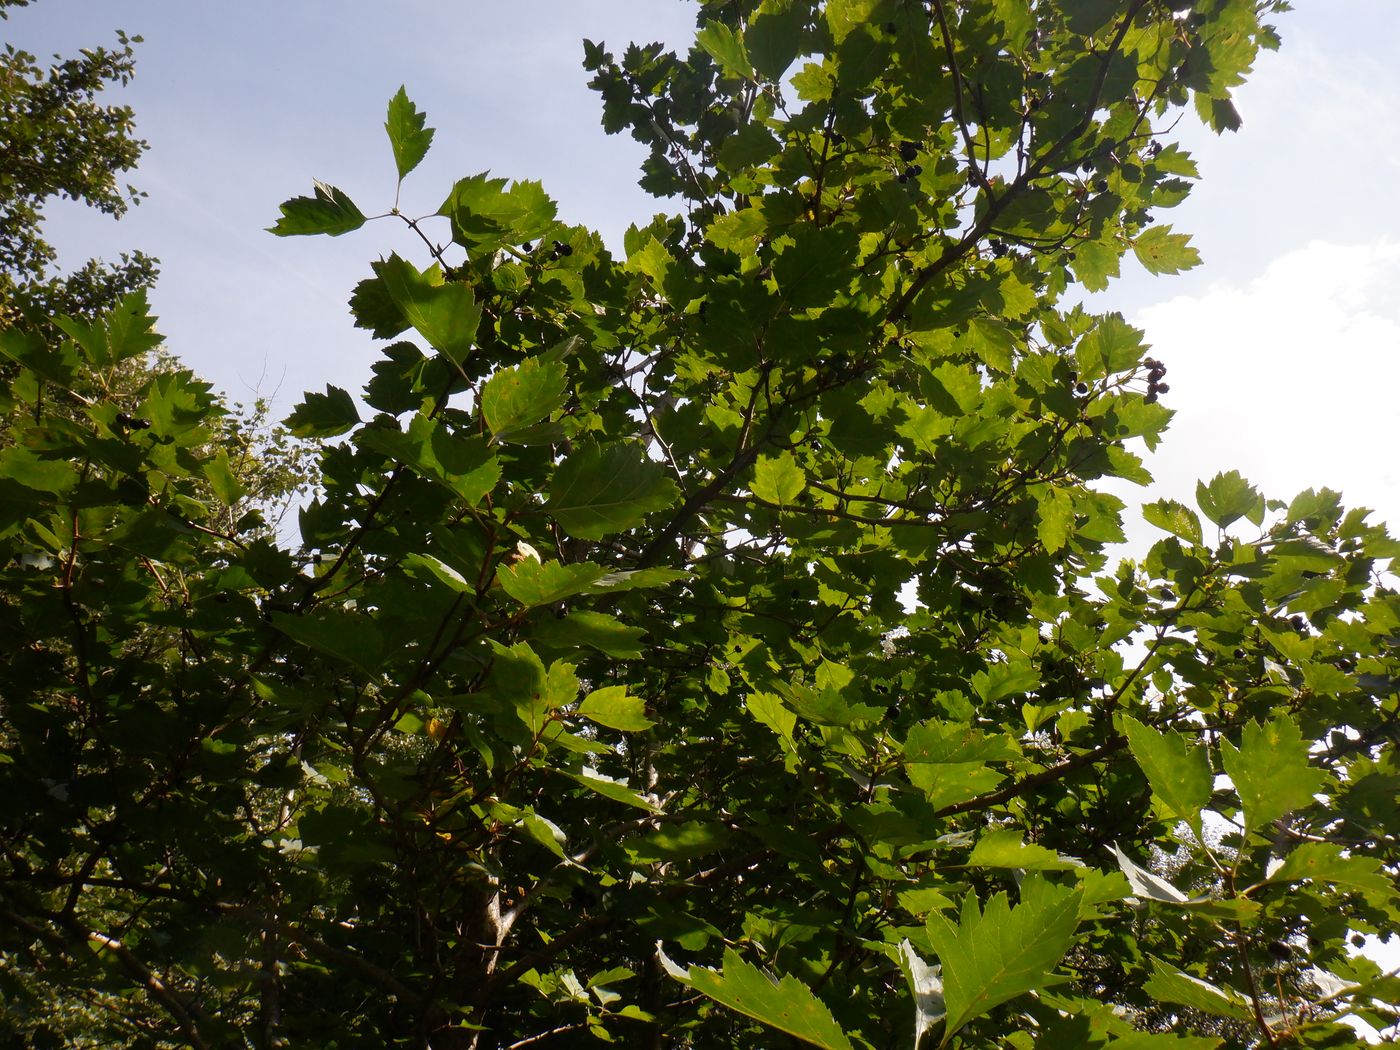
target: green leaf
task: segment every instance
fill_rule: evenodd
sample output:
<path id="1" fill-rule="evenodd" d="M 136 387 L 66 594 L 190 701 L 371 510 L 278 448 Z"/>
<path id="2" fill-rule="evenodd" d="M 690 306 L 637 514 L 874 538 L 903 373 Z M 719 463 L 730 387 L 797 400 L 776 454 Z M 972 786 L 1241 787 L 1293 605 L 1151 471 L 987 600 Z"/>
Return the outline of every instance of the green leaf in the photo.
<path id="1" fill-rule="evenodd" d="M 435 580 L 444 584 L 453 590 L 462 593 L 472 593 L 476 587 L 456 570 L 434 556 L 419 552 L 415 552 L 407 556 L 401 566 L 407 574 L 416 578 Z"/>
<path id="2" fill-rule="evenodd" d="M 1113 313 L 1100 318 L 1093 328 L 1080 340 L 1075 352 L 1077 368 L 1081 378 L 1090 381 L 1133 368 L 1141 359 L 1144 349 L 1142 332 L 1130 325 L 1119 314 Z"/>
<path id="3" fill-rule="evenodd" d="M 1176 500 L 1162 499 L 1153 503 L 1144 505 L 1142 509 L 1143 517 L 1148 523 L 1199 546 L 1203 541 L 1201 524 L 1197 514 Z"/>
<path id="4" fill-rule="evenodd" d="M 78 483 L 78 471 L 66 460 L 41 458 L 28 448 L 10 447 L 0 451 L 0 478 L 7 478 L 35 491 L 63 495 Z"/>
<path id="5" fill-rule="evenodd" d="M 246 493 L 246 489 L 233 473 L 227 452 L 221 450 L 202 464 L 202 471 L 216 497 L 226 506 L 234 506 Z"/>
<path id="6" fill-rule="evenodd" d="M 1239 749 L 1227 740 L 1221 740 L 1222 760 L 1243 805 L 1245 827 L 1250 830 L 1259 830 L 1278 818 L 1312 804 L 1314 795 L 1328 780 L 1323 772 L 1309 764 L 1309 747 L 1296 724 L 1285 713 L 1279 713 L 1264 725 L 1251 721 L 1243 727 Z"/>
<path id="7" fill-rule="evenodd" d="M 1104 1050 L 1214 1050 L 1221 1045 L 1221 1040 L 1213 1037 L 1184 1035 L 1173 1033 L 1153 1033 L 1137 1032 L 1126 1035 L 1117 1036 L 1104 1046 Z"/>
<path id="8" fill-rule="evenodd" d="M 349 431 L 361 422 L 352 397 L 342 388 L 328 384 L 324 395 L 309 391 L 305 393 L 303 400 L 293 411 L 286 421 L 287 426 L 295 436 L 302 438 L 322 438 L 336 436 Z"/>
<path id="9" fill-rule="evenodd" d="M 941 962 L 947 1024 L 945 1040 L 975 1018 L 1016 997 L 1063 980 L 1050 974 L 1070 946 L 1079 920 L 1080 891 L 1051 884 L 1033 874 L 1021 881 L 1020 904 L 1013 909 L 1005 893 L 996 893 L 981 911 L 974 894 L 967 893 L 957 925 L 935 912 L 928 920 L 927 935 Z"/>
<path id="10" fill-rule="evenodd" d="M 696 43 L 715 60 L 728 76 L 745 80 L 753 80 L 753 69 L 746 51 L 743 38 L 723 22 L 709 20 L 696 37 Z"/>
<path id="11" fill-rule="evenodd" d="M 436 265 L 421 273 L 409 263 L 396 255 L 391 255 L 379 268 L 390 296 L 409 322 L 433 348 L 458 365 L 462 365 L 475 343 L 482 312 L 469 285 L 459 281 L 444 283 L 441 271 Z"/>
<path id="12" fill-rule="evenodd" d="M 426 115 L 417 109 L 407 96 L 406 87 L 402 86 L 389 102 L 385 129 L 389 137 L 395 161 L 398 177 L 400 181 L 418 165 L 427 153 L 434 135 L 434 129 L 424 127 Z"/>
<path id="13" fill-rule="evenodd" d="M 580 715 L 598 724 L 622 731 L 637 732 L 650 728 L 654 723 L 645 716 L 645 701 L 641 697 L 628 694 L 625 686 L 609 686 L 593 690 L 577 708 Z"/>
<path id="14" fill-rule="evenodd" d="M 1073 501 L 1068 492 L 1056 487 L 1042 487 L 1036 494 L 1037 512 L 1037 536 L 1047 553 L 1056 553 L 1063 549 L 1073 535 L 1076 519 Z"/>
<path id="15" fill-rule="evenodd" d="M 505 246 L 538 239 L 555 227 L 557 208 L 538 182 L 526 180 L 513 183 L 507 189 L 507 179 L 492 178 L 484 172 L 458 181 L 436 213 L 451 219 L 454 240 L 465 247 L 475 256 L 496 251 Z"/>
<path id="16" fill-rule="evenodd" d="M 1154 806 L 1162 818 L 1186 821 L 1199 836 L 1201 832 L 1201 812 L 1208 802 L 1213 788 L 1213 781 L 1206 749 L 1202 746 L 1193 746 L 1176 730 L 1160 732 L 1124 714 L 1122 724 L 1133 756 L 1147 777 L 1152 789 Z"/>
<path id="17" fill-rule="evenodd" d="M 1253 1022 L 1253 1013 L 1246 998 L 1238 992 L 1222 989 L 1210 983 L 1181 971 L 1150 955 L 1154 974 L 1143 984 L 1143 990 L 1156 999 L 1188 1006 L 1211 1014 L 1248 1022 Z"/>
<path id="18" fill-rule="evenodd" d="M 577 773 L 562 770 L 558 771 L 574 782 L 603 797 L 652 813 L 661 812 L 656 806 L 631 788 L 623 781 L 613 779 L 595 771 L 587 770 Z"/>
<path id="19" fill-rule="evenodd" d="M 635 570 L 612 571 L 599 579 L 590 589 L 592 593 L 602 593 L 664 586 L 670 583 L 692 578 L 692 574 L 684 570 L 656 567 Z"/>
<path id="20" fill-rule="evenodd" d="M 1264 499 L 1236 470 L 1215 475 L 1209 484 L 1198 482 L 1196 492 L 1197 504 L 1209 520 L 1223 528 L 1244 516 L 1257 525 L 1261 523 L 1265 509 Z"/>
<path id="21" fill-rule="evenodd" d="M 1085 241 L 1075 245 L 1071 266 L 1076 276 L 1087 290 L 1096 292 L 1107 289 L 1110 279 L 1120 276 L 1121 251 L 1116 245 L 1097 241 Z"/>
<path id="22" fill-rule="evenodd" d="M 607 573 L 603 567 L 587 562 L 567 564 L 556 561 L 543 562 L 527 557 L 511 565 L 502 565 L 498 571 L 497 578 L 506 592 L 526 607 L 549 605 L 574 595 L 590 591 L 593 584 Z"/>
<path id="23" fill-rule="evenodd" d="M 563 362 L 538 356 L 529 358 L 512 367 L 499 370 L 486 383 L 481 394 L 481 410 L 489 428 L 499 441 L 512 433 L 544 419 L 565 402 L 567 369 Z"/>
<path id="24" fill-rule="evenodd" d="M 391 426 L 371 425 L 356 432 L 355 442 L 363 447 L 378 451 L 451 489 L 469 505 L 476 505 L 496 485 L 501 473 L 500 461 L 490 452 L 484 438 L 455 434 L 421 411 L 412 418 L 407 432 L 401 432 Z"/>
<path id="25" fill-rule="evenodd" d="M 904 761 L 912 763 L 932 763 L 936 764 L 1011 761 L 1020 757 L 1020 750 L 1012 738 L 1004 735 L 988 735 L 964 722 L 945 722 L 929 720 L 915 725 L 909 731 L 903 747 Z"/>
<path id="26" fill-rule="evenodd" d="M 801 52 L 803 31 L 807 13 L 807 4 L 798 0 L 765 0 L 745 31 L 743 42 L 755 70 L 767 80 L 778 82 Z"/>
<path id="27" fill-rule="evenodd" d="M 1359 856 L 1344 856 L 1340 846 L 1330 843 L 1304 843 L 1289 853 L 1280 866 L 1268 878 L 1268 882 L 1283 882 L 1309 880 L 1358 890 L 1392 900 L 1395 896 L 1396 886 L 1374 858 Z"/>
<path id="28" fill-rule="evenodd" d="M 669 507 L 675 500 L 678 490 L 661 464 L 651 460 L 634 444 L 618 442 L 604 446 L 588 443 L 578 446 L 555 471 L 544 511 L 552 516 L 566 532 L 583 539 L 599 539 L 640 525 L 648 514 Z"/>
<path id="29" fill-rule="evenodd" d="M 761 455 L 756 461 L 752 493 L 759 499 L 784 507 L 792 505 L 806 488 L 806 476 L 797 463 L 791 452 L 784 450 L 775 456 Z"/>
<path id="30" fill-rule="evenodd" d="M 1201 261 L 1199 251 L 1190 245 L 1189 235 L 1171 233 L 1171 226 L 1152 226 L 1133 241 L 1134 253 L 1145 269 L 1154 274 L 1175 274 L 1199 265 Z"/>
<path id="31" fill-rule="evenodd" d="M 970 683 L 975 693 L 988 705 L 1008 697 L 1035 689 L 1040 683 L 1040 677 L 1034 667 L 1022 659 L 1001 663 L 993 663 L 984 670 L 971 675 Z"/>
<path id="32" fill-rule="evenodd" d="M 587 610 L 574 610 L 562 618 L 554 616 L 544 618 L 534 626 L 531 637 L 537 645 L 567 649 L 587 647 L 618 659 L 636 659 L 644 653 L 640 641 L 647 634 L 643 629 L 626 625 L 610 614 Z"/>
<path id="33" fill-rule="evenodd" d="M 693 965 L 687 973 L 662 955 L 663 965 L 672 976 L 722 1005 L 811 1044 L 831 1050 L 853 1050 L 851 1043 L 832 1016 L 829 1008 L 795 977 L 787 974 L 780 979 L 769 976 L 745 961 L 732 949 L 726 949 L 722 971 Z"/>
<path id="34" fill-rule="evenodd" d="M 373 622 L 363 617 L 342 609 L 321 608 L 298 614 L 275 611 L 271 614 L 271 622 L 276 629 L 299 643 L 375 676 L 380 673 L 383 642 L 381 633 Z"/>
<path id="35" fill-rule="evenodd" d="M 161 344 L 163 337 L 154 330 L 156 319 L 150 312 L 145 289 L 140 289 L 125 296 L 103 319 L 108 363 L 117 363 L 138 357 Z"/>
<path id="36" fill-rule="evenodd" d="M 1083 867 L 1082 862 L 1061 856 L 1054 851 L 1032 843 L 1028 844 L 1023 841 L 1023 834 L 1017 830 L 1006 828 L 987 831 L 979 839 L 967 862 L 968 867 L 985 867 L 1018 869 L 1028 871 L 1072 870 Z"/>
<path id="37" fill-rule="evenodd" d="M 283 216 L 267 231 L 279 236 L 323 234 L 337 236 L 359 229 L 367 219 L 356 205 L 340 190 L 315 180 L 313 197 L 300 196 L 290 199 L 279 206 Z"/>
<path id="38" fill-rule="evenodd" d="M 725 825 L 716 822 L 686 821 L 681 823 L 665 826 L 639 840 L 626 842 L 628 850 L 638 861 L 649 863 L 684 860 L 712 853 L 724 848 L 733 841 L 734 835 Z"/>

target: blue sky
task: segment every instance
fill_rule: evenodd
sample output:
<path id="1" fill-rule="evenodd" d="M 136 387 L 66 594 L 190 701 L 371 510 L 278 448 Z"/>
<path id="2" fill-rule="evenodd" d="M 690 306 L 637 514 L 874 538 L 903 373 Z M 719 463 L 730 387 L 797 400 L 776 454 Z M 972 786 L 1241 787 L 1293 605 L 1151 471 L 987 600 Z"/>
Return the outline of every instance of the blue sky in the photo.
<path id="1" fill-rule="evenodd" d="M 616 246 L 626 225 L 660 209 L 634 185 L 641 150 L 626 137 L 604 137 L 580 62 L 584 35 L 619 47 L 633 39 L 688 43 L 694 4 L 680 0 L 529 0 L 513 5 L 366 2 L 215 5 L 148 0 L 41 0 L 2 23 L 4 38 L 42 54 L 111 41 L 115 27 L 142 34 L 136 80 L 124 93 L 152 147 L 134 179 L 151 197 L 119 224 L 71 207 L 53 207 L 51 233 L 70 260 L 138 246 L 162 258 L 163 276 L 153 298 L 172 349 L 236 400 L 273 392 L 283 408 L 328 381 L 356 390 L 367 376 L 376 345 L 349 323 L 345 299 L 371 259 L 388 250 L 420 251 L 387 221 L 342 238 L 277 239 L 264 232 L 284 198 L 308 191 L 313 176 L 341 186 L 370 214 L 392 203 L 393 169 L 381 124 L 387 98 L 403 83 L 438 131 L 435 148 L 405 187 L 404 209 L 432 212 L 454 178 L 489 168 L 498 175 L 542 179 L 567 218 L 596 227 Z M 1145 325 L 1157 355 L 1167 363 L 1177 421 L 1151 465 L 1160 478 L 1155 492 L 1189 499 L 1196 479 L 1233 466 L 1277 497 L 1326 483 L 1400 524 L 1400 223 L 1391 188 L 1400 183 L 1400 64 L 1392 61 L 1400 14 L 1396 0 L 1306 0 L 1280 20 L 1284 49 L 1264 56 L 1239 98 L 1246 129 L 1220 139 L 1185 121 L 1177 133 L 1199 159 L 1204 179 L 1189 200 L 1163 220 L 1194 235 L 1206 265 L 1177 278 L 1149 277 L 1127 264 L 1124 277 L 1092 301 Z"/>

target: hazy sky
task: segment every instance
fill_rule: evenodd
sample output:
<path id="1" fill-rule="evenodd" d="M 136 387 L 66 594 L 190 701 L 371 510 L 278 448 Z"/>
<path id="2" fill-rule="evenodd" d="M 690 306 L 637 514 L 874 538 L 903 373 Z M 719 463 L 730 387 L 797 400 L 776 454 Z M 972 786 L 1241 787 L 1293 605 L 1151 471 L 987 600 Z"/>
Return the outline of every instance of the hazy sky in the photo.
<path id="1" fill-rule="evenodd" d="M 432 212 L 454 178 L 489 168 L 503 176 L 541 178 L 567 218 L 596 227 L 616 246 L 626 225 L 660 209 L 635 186 L 640 150 L 629 138 L 603 136 L 580 62 L 584 35 L 618 47 L 633 39 L 687 43 L 694 4 L 677 0 L 522 0 L 510 5 L 425 0 L 212 4 L 143 0 L 42 0 L 0 24 L 3 38 L 42 53 L 111 41 L 116 26 L 143 35 L 136 80 L 124 93 L 152 147 L 134 179 L 151 197 L 119 224 L 56 206 L 51 233 L 71 259 L 138 246 L 162 258 L 163 274 L 153 298 L 172 349 L 237 400 L 259 390 L 289 408 L 303 389 L 331 382 L 356 390 L 367 376 L 376 344 L 349 323 L 345 299 L 371 259 L 392 249 L 418 249 L 387 221 L 341 238 L 277 239 L 266 233 L 281 200 L 309 190 L 313 176 L 340 186 L 370 214 L 392 202 L 393 168 L 382 125 L 386 100 L 402 83 L 438 130 L 435 148 L 405 187 L 404 209 Z M 1246 129 L 1220 139 L 1186 122 L 1177 130 L 1199 159 L 1203 180 L 1189 201 L 1162 219 L 1195 236 L 1206 265 L 1179 277 L 1149 277 L 1128 262 L 1124 278 L 1093 299 L 1095 309 L 1118 309 L 1145 327 L 1173 387 L 1165 401 L 1180 412 L 1152 466 L 1161 492 L 1190 500 L 1196 478 L 1234 467 L 1279 498 L 1324 483 L 1400 524 L 1400 215 L 1393 198 L 1400 179 L 1400 67 L 1393 59 L 1400 18 L 1397 0 L 1304 0 L 1279 22 L 1285 48 L 1263 56 L 1239 100 Z"/>

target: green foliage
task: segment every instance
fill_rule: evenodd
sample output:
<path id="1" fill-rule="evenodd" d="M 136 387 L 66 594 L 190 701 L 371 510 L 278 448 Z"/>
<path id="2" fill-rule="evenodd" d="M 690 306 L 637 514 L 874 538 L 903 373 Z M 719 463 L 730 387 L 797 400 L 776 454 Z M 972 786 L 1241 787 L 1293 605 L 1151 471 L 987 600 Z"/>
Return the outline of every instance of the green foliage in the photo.
<path id="1" fill-rule="evenodd" d="M 618 258 L 590 231 L 566 224 L 539 184 L 470 174 L 416 219 L 396 200 L 380 217 L 452 238 L 420 261 L 382 256 L 352 293 L 355 324 L 387 342 L 359 401 L 337 386 L 305 397 L 281 434 L 318 442 L 320 483 L 290 538 L 248 510 L 259 490 L 209 389 L 178 369 L 112 384 L 155 331 L 139 298 L 92 324 L 55 319 L 0 332 L 6 438 L 0 445 L 0 623 L 12 644 L 0 668 L 0 995 L 30 1033 L 42 1001 L 63 1003 L 71 1045 L 519 1047 L 584 1039 L 667 1047 L 766 1046 L 790 1037 L 824 1047 L 1256 1047 L 1347 1045 L 1346 1015 L 1392 1025 L 1400 980 L 1349 952 L 1348 936 L 1396 927 L 1400 597 L 1387 573 L 1400 543 L 1324 489 L 1272 502 L 1232 472 L 1200 485 L 1196 511 L 1167 499 L 1141 512 L 1167 534 L 1138 560 L 1110 566 L 1125 507 L 1100 481 L 1149 479 L 1143 460 L 1171 420 L 1142 332 L 1064 301 L 1072 283 L 1106 285 L 1129 250 L 1161 272 L 1195 262 L 1186 241 L 1149 221 L 1183 196 L 1195 167 L 1161 135 L 1187 104 L 1222 129 L 1276 4 L 986 0 L 920 5 L 884 0 L 703 3 L 695 49 L 584 47 L 607 127 L 647 145 L 642 184 L 678 209 L 629 230 Z M 343 234 L 371 222 L 336 189 L 286 203 L 274 232 Z M 431 145 L 425 117 L 401 90 L 386 125 L 400 183 Z"/>

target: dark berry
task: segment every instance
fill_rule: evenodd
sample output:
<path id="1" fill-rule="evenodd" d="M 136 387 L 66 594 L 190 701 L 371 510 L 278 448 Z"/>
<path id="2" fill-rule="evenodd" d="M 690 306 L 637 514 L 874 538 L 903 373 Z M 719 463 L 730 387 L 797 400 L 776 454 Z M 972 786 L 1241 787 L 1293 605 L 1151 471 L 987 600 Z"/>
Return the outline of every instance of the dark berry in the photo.
<path id="1" fill-rule="evenodd" d="M 1109 185 L 1107 181 L 1103 179 L 1098 179 L 1094 184 L 1094 188 L 1096 192 L 1103 193 L 1108 191 Z"/>
<path id="2" fill-rule="evenodd" d="M 1169 602 L 1175 600 L 1176 596 L 1170 587 L 1162 587 L 1160 593 L 1161 600 Z"/>
<path id="3" fill-rule="evenodd" d="M 1075 387 L 1076 392 L 1080 395 L 1085 395 L 1089 392 L 1089 388 L 1087 384 L 1083 382 L 1078 382 Z"/>
<path id="4" fill-rule="evenodd" d="M 909 178 L 907 172 L 901 172 L 896 175 L 896 181 L 902 184 L 907 183 Z"/>
<path id="5" fill-rule="evenodd" d="M 918 154 L 918 147 L 915 143 L 909 142 L 903 142 L 899 148 L 899 154 L 902 160 L 906 162 L 911 162 L 915 160 Z"/>
<path id="6" fill-rule="evenodd" d="M 1155 390 L 1149 390 L 1145 398 L 1146 403 L 1151 404 L 1157 402 L 1158 396 Z"/>
<path id="7" fill-rule="evenodd" d="M 1078 376 L 1077 371 L 1071 370 L 1069 373 L 1069 382 L 1073 384 L 1078 382 Z"/>
<path id="8" fill-rule="evenodd" d="M 829 133 L 827 137 L 831 144 L 840 146 L 845 141 L 844 136 L 834 131 Z"/>
<path id="9" fill-rule="evenodd" d="M 1160 394 L 1169 393 L 1171 388 L 1168 384 L 1156 384 L 1156 391 Z"/>
<path id="10" fill-rule="evenodd" d="M 923 169 L 921 165 L 916 163 L 911 165 L 906 169 L 906 173 L 912 178 L 917 177 L 922 174 Z"/>
<path id="11" fill-rule="evenodd" d="M 560 256 L 571 256 L 573 253 L 573 249 L 571 245 L 567 244 L 562 244 L 559 249 Z"/>
<path id="12" fill-rule="evenodd" d="M 1276 959 L 1280 961 L 1287 961 L 1293 957 L 1293 949 L 1288 945 L 1281 941 L 1276 940 L 1270 942 L 1267 947 L 1270 954 Z"/>

